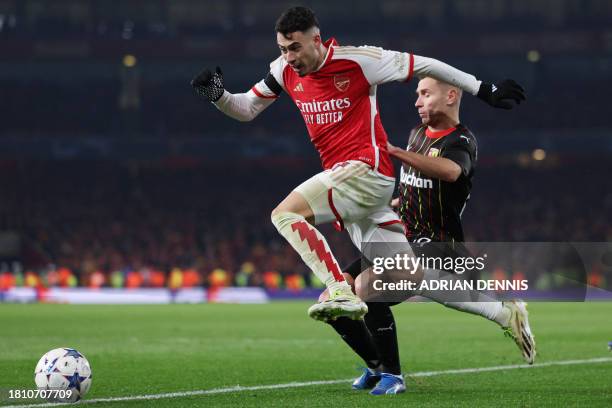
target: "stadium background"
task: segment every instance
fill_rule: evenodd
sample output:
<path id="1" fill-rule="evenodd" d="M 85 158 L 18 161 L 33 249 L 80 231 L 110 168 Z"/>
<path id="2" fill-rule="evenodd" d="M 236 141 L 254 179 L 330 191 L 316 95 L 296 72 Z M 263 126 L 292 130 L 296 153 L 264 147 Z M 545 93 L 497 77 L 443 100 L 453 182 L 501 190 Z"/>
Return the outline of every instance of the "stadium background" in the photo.
<path id="1" fill-rule="evenodd" d="M 268 63 L 278 56 L 272 24 L 289 2 L 164 0 L 146 1 L 58 0 L 0 0 L 0 295 L 13 287 L 146 287 L 187 287 L 260 286 L 270 290 L 297 291 L 316 284 L 297 256 L 272 227 L 268 213 L 295 186 L 321 168 L 298 111 L 285 95 L 252 123 L 238 123 L 226 117 L 195 95 L 188 82 L 202 67 L 222 66 L 229 91 L 243 92 L 266 74 Z M 324 39 L 333 36 L 342 44 L 370 44 L 441 59 L 488 81 L 513 77 L 527 88 L 528 102 L 512 111 L 493 110 L 472 96 L 463 98 L 461 119 L 479 139 L 479 160 L 473 193 L 464 216 L 467 241 L 610 241 L 612 237 L 612 153 L 609 92 L 612 75 L 612 3 L 604 0 L 451 0 L 385 1 L 304 1 L 318 13 Z M 416 81 L 409 84 L 392 84 L 379 88 L 380 114 L 393 144 L 404 145 L 410 128 L 419 121 L 413 104 Z M 357 255 L 346 236 L 327 228 L 326 235 L 341 264 Z M 596 267 L 588 271 L 591 284 L 612 288 L 611 273 Z M 518 272 L 509 267 L 496 271 L 510 279 Z"/>
<path id="2" fill-rule="evenodd" d="M 530 322 L 538 340 L 538 362 L 526 370 L 514 344 L 483 319 L 424 302 L 399 306 L 394 311 L 408 392 L 391 400 L 348 391 L 357 358 L 327 325 L 308 319 L 306 312 L 320 288 L 306 288 L 315 282 L 269 221 L 270 210 L 296 185 L 321 169 L 298 111 L 285 95 L 252 123 L 235 123 L 193 93 L 188 81 L 203 68 L 221 65 L 229 91 L 243 92 L 267 73 L 268 63 L 278 55 L 273 25 L 279 13 L 292 3 L 283 1 L 211 0 L 0 0 L 0 404 L 24 405 L 41 401 L 7 400 L 8 389 L 31 389 L 36 361 L 50 348 L 70 346 L 86 355 L 93 369 L 93 386 L 86 399 L 97 406 L 612 406 L 611 358 L 606 345 L 612 340 L 610 302 L 530 302 Z M 462 120 L 478 137 L 480 154 L 473 193 L 463 218 L 468 241 L 610 242 L 612 236 L 612 112 L 609 101 L 612 67 L 612 3 L 609 0 L 399 0 L 303 1 L 318 13 L 324 38 L 334 36 L 341 44 L 371 44 L 441 59 L 490 82 L 512 77 L 526 86 L 528 102 L 510 112 L 495 110 L 467 95 L 462 104 Z M 389 84 L 378 88 L 381 116 L 393 144 L 404 145 L 410 128 L 419 121 L 413 105 L 415 84 Z M 80 293 L 86 303 L 107 292 L 103 301 L 165 303 L 191 293 L 182 300 L 202 304 L 125 305 L 48 304 L 66 298 L 49 298 L 49 293 Z M 304 300 L 274 301 L 262 305 L 223 304 L 221 293 L 234 290 L 234 302 L 245 297 L 244 289 L 269 297 L 310 297 Z M 586 278 L 595 285 L 612 290 L 612 262 L 593 263 Z M 342 264 L 357 254 L 345 235 L 324 229 Z M 499 267 L 497 277 L 519 277 L 519 271 L 540 282 L 531 270 L 517 270 L 512 262 Z M 33 304 L 9 304 L 17 299 Z M 73 285 L 103 289 L 74 289 Z"/>

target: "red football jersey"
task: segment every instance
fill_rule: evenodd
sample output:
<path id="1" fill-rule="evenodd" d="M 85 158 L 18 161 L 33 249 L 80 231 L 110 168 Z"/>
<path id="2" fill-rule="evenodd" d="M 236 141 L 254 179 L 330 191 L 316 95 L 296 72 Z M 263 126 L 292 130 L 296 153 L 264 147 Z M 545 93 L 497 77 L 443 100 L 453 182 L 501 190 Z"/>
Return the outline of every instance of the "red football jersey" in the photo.
<path id="1" fill-rule="evenodd" d="M 387 136 L 379 117 L 376 91 L 379 84 L 394 81 L 408 81 L 412 77 L 414 62 L 412 54 L 385 50 L 380 48 L 367 46 L 358 47 L 339 46 L 333 38 L 324 43 L 328 49 L 323 63 L 317 70 L 301 78 L 287 63 L 282 56 L 271 63 L 271 74 L 279 85 L 288 93 L 302 114 L 311 139 L 321 158 L 324 169 L 328 169 L 339 163 L 350 160 L 358 160 L 367 163 L 376 171 L 390 177 L 394 177 L 393 165 L 386 151 Z M 262 80 L 250 90 L 258 96 L 264 98 L 274 98 L 278 96 Z"/>

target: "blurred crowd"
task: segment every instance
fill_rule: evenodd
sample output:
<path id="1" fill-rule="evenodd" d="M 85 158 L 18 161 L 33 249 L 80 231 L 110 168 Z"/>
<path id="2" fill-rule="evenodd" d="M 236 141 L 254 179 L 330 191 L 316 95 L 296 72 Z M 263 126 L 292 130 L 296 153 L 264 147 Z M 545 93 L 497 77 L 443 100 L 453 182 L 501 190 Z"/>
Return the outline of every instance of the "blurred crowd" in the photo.
<path id="1" fill-rule="evenodd" d="M 153 2 L 126 0 L 116 4 L 98 0 L 87 1 L 77 0 L 48 1 L 40 0 L 3 0 L 0 4 L 0 11 L 3 23 L 0 27 L 0 36 L 11 38 L 35 37 L 39 32 L 45 32 L 53 38 L 103 38 L 120 40 L 163 39 L 185 36 L 228 35 L 241 33 L 247 30 L 258 32 L 270 32 L 270 19 L 274 20 L 285 8 L 293 4 L 284 0 L 274 0 L 265 2 L 210 0 L 203 2 L 196 0 L 160 0 Z M 332 2 L 316 0 L 304 0 L 301 4 L 312 8 L 317 12 L 322 23 L 347 30 L 356 31 L 355 23 L 377 22 L 403 23 L 403 31 L 415 31 L 439 28 L 451 21 L 467 31 L 478 31 L 483 30 L 500 32 L 519 29 L 527 30 L 563 28 L 580 28 L 604 25 L 612 14 L 612 8 L 607 2 L 599 0 L 557 0 L 552 4 L 546 1 L 512 0 L 462 0 L 433 0 L 406 4 L 400 0 L 384 0 L 373 2 L 366 0 L 339 0 Z M 350 23 L 347 17 L 350 9 Z"/>
<path id="2" fill-rule="evenodd" d="M 19 236 L 18 254 L 3 254 L 0 287 L 15 285 L 37 286 L 146 287 L 235 286 L 260 285 L 271 289 L 280 288 L 296 289 L 320 285 L 295 253 L 277 233 L 269 220 L 270 211 L 292 188 L 317 170 L 315 163 L 291 162 L 246 163 L 242 165 L 184 163 L 169 165 L 122 164 L 103 162 L 42 162 L 5 167 L 0 177 L 3 199 L 0 204 L 0 231 L 10 231 Z M 474 242 L 532 241 L 537 242 L 612 241 L 612 194 L 601 189 L 607 175 L 592 173 L 591 183 L 583 183 L 584 176 L 574 168 L 522 169 L 516 166 L 485 166 L 478 169 L 471 199 L 464 214 L 466 238 Z M 323 231 L 341 265 L 346 265 L 359 254 L 345 234 L 323 226 Z"/>
<path id="3" fill-rule="evenodd" d="M 248 129 L 249 134 L 274 139 L 282 134 L 301 143 L 305 136 L 300 130 L 302 119 L 298 111 L 285 95 L 268 110 L 248 125 L 225 118 L 220 112 L 207 106 L 202 99 L 197 97 L 189 85 L 189 78 L 161 82 L 141 81 L 134 91 L 135 104 L 127 107 L 121 102 L 124 85 L 118 80 L 84 80 L 67 83 L 46 80 L 0 81 L 4 97 L 0 99 L 0 108 L 3 113 L 3 122 L 0 128 L 0 136 L 18 136 L 22 138 L 33 136 L 76 138 L 91 134 L 106 138 L 126 137 L 155 138 L 182 138 L 205 135 L 241 135 Z M 462 108 L 462 118 L 482 133 L 504 129 L 524 129 L 528 123 L 529 130 L 556 129 L 594 129 L 608 126 L 607 117 L 598 113 L 607 100 L 604 93 L 592 91 L 597 88 L 597 81 L 570 81 L 554 77 L 546 79 L 545 75 L 538 82 L 528 87 L 529 106 L 513 111 L 511 115 L 492 109 L 468 96 Z M 396 124 L 388 129 L 394 133 L 406 133 L 419 120 L 414 108 L 416 80 L 410 84 L 384 87 L 381 99 L 381 110 L 384 123 Z M 268 62 L 255 66 L 237 79 L 230 74 L 228 89 L 233 92 L 244 92 L 262 77 Z M 580 100 L 580 104 L 573 104 L 570 112 L 566 103 L 551 103 L 551 96 L 555 101 Z M 191 74 L 195 75 L 201 67 L 193 67 Z M 563 88 L 557 87 L 561 79 L 565 82 Z M 488 80 L 499 79 L 499 74 L 495 74 Z"/>
<path id="4" fill-rule="evenodd" d="M 0 135 L 24 139 L 29 136 L 77 138 L 92 135 L 107 138 L 182 138 L 194 136 L 241 135 L 247 125 L 225 119 L 218 111 L 209 108 L 192 90 L 188 82 L 204 67 L 222 66 L 227 90 L 243 93 L 266 75 L 269 63 L 279 55 L 273 32 L 274 19 L 289 5 L 285 1 L 161 0 L 153 2 L 126 0 L 115 4 L 97 0 L 87 1 L 3 0 L 0 4 L 0 46 L 6 66 L 0 73 L 0 109 L 3 113 Z M 526 87 L 529 107 L 506 115 L 473 100 L 463 104 L 463 119 L 484 132 L 503 129 L 592 129 L 608 126 L 606 115 L 599 114 L 608 97 L 599 85 L 610 77 L 609 22 L 612 17 L 612 3 L 598 0 L 559 0 L 554 2 L 525 0 L 434 0 L 404 4 L 401 0 L 304 2 L 318 13 L 324 38 L 335 36 L 341 45 L 374 45 L 440 59 L 487 81 L 514 78 Z M 416 82 L 384 86 L 380 91 L 381 115 L 392 132 L 405 132 L 418 118 L 413 107 Z M 305 134 L 294 127 L 303 119 L 287 97 L 283 97 L 274 105 L 274 114 L 266 112 L 248 126 L 248 132 L 272 139 L 282 136 L 301 140 Z"/>
<path id="5" fill-rule="evenodd" d="M 238 172 L 224 165 L 219 168 L 211 166 L 183 169 L 116 167 L 111 164 L 76 163 L 68 166 L 59 166 L 34 164 L 26 169 L 14 170 L 15 177 L 3 178 L 3 190 L 8 193 L 2 201 L 2 229 L 18 231 L 24 238 L 22 244 L 26 264 L 37 265 L 12 275 L 22 275 L 24 284 L 32 284 L 35 275 L 50 284 L 69 285 L 139 286 L 242 285 L 264 285 L 268 287 L 309 286 L 312 280 L 299 258 L 280 238 L 269 221 L 269 212 L 299 180 L 304 171 L 280 174 L 273 168 L 254 169 L 244 168 Z M 350 247 L 334 244 L 342 238 L 338 234 L 330 237 L 333 245 L 339 247 L 339 255 L 351 251 Z"/>

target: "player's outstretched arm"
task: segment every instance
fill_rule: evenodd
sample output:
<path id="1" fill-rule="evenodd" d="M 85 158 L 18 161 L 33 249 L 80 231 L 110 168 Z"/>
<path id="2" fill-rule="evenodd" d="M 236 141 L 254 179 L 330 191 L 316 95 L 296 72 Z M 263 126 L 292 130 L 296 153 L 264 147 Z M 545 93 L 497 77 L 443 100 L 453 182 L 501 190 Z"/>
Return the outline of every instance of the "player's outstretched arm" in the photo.
<path id="1" fill-rule="evenodd" d="M 476 96 L 490 105 L 497 108 L 510 109 L 514 106 L 511 101 L 519 104 L 526 99 L 524 89 L 514 80 L 508 79 L 495 83 L 490 83 L 479 81 L 473 75 L 466 73 L 436 59 L 414 55 L 414 74 L 418 76 L 429 76 L 454 85 Z"/>
<path id="2" fill-rule="evenodd" d="M 263 98 L 258 96 L 251 90 L 245 93 L 233 94 L 224 89 L 223 76 L 220 67 L 216 67 L 215 73 L 206 68 L 191 81 L 191 84 L 197 93 L 213 104 L 224 113 L 234 119 L 241 121 L 251 121 L 274 101 L 274 98 Z"/>
<path id="3" fill-rule="evenodd" d="M 452 160 L 441 157 L 431 157 L 402 149 L 394 146 L 388 143 L 387 150 L 390 155 L 411 166 L 427 176 L 449 182 L 453 182 L 457 180 L 461 174 L 462 171 L 460 166 Z"/>

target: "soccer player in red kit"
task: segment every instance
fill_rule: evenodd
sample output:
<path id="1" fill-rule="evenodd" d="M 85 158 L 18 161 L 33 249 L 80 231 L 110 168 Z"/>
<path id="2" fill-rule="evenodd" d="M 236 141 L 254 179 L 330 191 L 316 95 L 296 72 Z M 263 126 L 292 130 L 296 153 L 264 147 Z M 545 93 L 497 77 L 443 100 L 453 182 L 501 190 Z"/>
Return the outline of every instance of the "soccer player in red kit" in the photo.
<path id="1" fill-rule="evenodd" d="M 312 318 L 325 321 L 343 316 L 360 320 L 367 312 L 367 305 L 354 294 L 345 279 L 323 235 L 317 230 L 316 225 L 332 222 L 347 230 L 353 243 L 361 250 L 364 243 L 373 242 L 406 243 L 406 252 L 411 252 L 398 216 L 388 205 L 393 193 L 395 184 L 393 165 L 386 150 L 387 137 L 378 113 L 377 100 L 377 86 L 391 81 L 409 81 L 414 75 L 427 75 L 447 82 L 479 97 L 494 107 L 509 109 L 513 106 L 509 100 L 519 103 L 524 97 L 522 88 L 511 79 L 494 84 L 480 82 L 473 76 L 434 59 L 368 46 L 359 47 L 339 46 L 335 39 L 322 40 L 317 19 L 309 8 L 293 7 L 284 12 L 276 23 L 277 41 L 281 54 L 270 66 L 269 74 L 245 93 L 233 94 L 225 90 L 220 67 L 214 73 L 205 69 L 191 82 L 197 92 L 211 102 L 225 114 L 239 121 L 250 121 L 275 101 L 283 91 L 289 95 L 302 114 L 312 142 L 320 155 L 324 170 L 295 188 L 272 212 L 271 219 L 278 231 L 288 241 L 314 273 L 328 287 L 329 299 L 311 306 L 308 313 Z M 369 259 L 377 254 L 365 254 Z M 416 274 L 414 280 L 423 276 Z"/>

